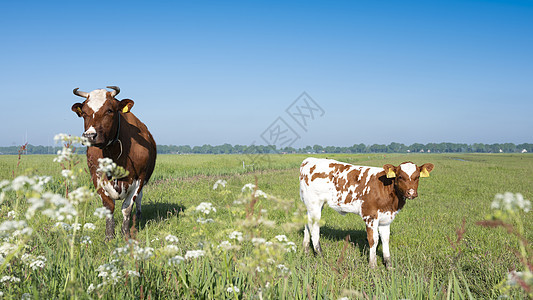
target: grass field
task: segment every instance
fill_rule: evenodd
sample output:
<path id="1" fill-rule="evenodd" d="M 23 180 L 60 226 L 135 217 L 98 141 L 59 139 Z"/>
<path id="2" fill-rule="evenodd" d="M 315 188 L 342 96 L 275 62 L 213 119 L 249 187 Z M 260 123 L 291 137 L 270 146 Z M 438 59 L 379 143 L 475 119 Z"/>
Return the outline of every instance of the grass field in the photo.
<path id="1" fill-rule="evenodd" d="M 314 155 L 360 165 L 379 166 L 410 161 L 420 164 L 430 162 L 436 166 L 430 177 L 421 179 L 418 198 L 409 201 L 391 225 L 391 248 L 394 270 L 386 270 L 382 264 L 381 244 L 378 248 L 378 269 L 368 269 L 368 245 L 363 221 L 356 215 L 341 216 L 329 208 L 324 208 L 321 232 L 323 256 L 305 255 L 301 247 L 305 209 L 299 198 L 298 167 L 306 155 L 271 155 L 268 160 L 250 161 L 250 157 L 237 155 L 160 155 L 151 181 L 144 189 L 143 218 L 136 236 L 137 243 L 123 241 L 118 224 L 117 237 L 109 243 L 103 242 L 105 222 L 92 214 L 101 205 L 96 196 L 78 205 L 78 219 L 69 222 L 94 223 L 95 229 L 63 229 L 54 225 L 57 221 L 39 213 L 26 221 L 34 234 L 11 239 L 12 251 L 4 250 L 0 277 L 11 276 L 19 279 L 1 279 L 0 290 L 6 298 L 20 298 L 27 293 L 33 299 L 52 298 L 157 299 L 162 298 L 199 299 L 338 299 L 344 297 L 351 299 L 494 299 L 506 292 L 512 299 L 528 298 L 527 294 L 518 288 L 507 289 L 505 280 L 510 270 L 524 270 L 518 254 L 520 249 L 517 237 L 500 228 L 487 228 L 475 224 L 492 214 L 491 205 L 495 194 L 507 192 L 521 193 L 526 199 L 533 199 L 533 154 L 403 154 L 371 155 Z M 22 156 L 19 166 L 17 156 L 0 156 L 0 180 L 13 180 L 13 175 L 52 175 L 44 190 L 65 195 L 65 178 L 61 176 L 61 166 L 53 161 L 54 156 Z M 44 197 L 42 192 L 6 192 L 0 211 L 2 220 L 24 220 L 29 198 Z M 533 217 L 523 212 L 509 222 L 523 226 L 525 239 L 533 241 Z M 250 191 L 242 192 L 243 185 L 254 182 L 269 197 L 252 198 Z M 42 267 L 32 268 L 23 258 L 24 253 L 47 258 Z M 211 203 L 216 210 L 207 214 L 195 208 L 203 202 Z M 90 186 L 88 173 L 84 172 L 78 177 L 77 186 Z M 226 187 L 212 188 L 216 180 L 226 180 Z M 123 219 L 118 208 L 114 216 L 117 224 Z M 82 157 L 77 167 L 87 168 Z M 243 239 L 239 240 L 233 231 L 241 232 Z M 76 188 L 71 181 L 69 190 Z"/>

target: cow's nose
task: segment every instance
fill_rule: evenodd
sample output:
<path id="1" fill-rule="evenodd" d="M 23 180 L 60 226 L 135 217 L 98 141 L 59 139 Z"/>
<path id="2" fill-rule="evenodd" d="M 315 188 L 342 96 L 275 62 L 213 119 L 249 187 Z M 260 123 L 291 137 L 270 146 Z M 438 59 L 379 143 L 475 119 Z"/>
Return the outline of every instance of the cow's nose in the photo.
<path id="1" fill-rule="evenodd" d="M 409 189 L 408 192 L 408 197 L 409 199 L 413 199 L 413 198 L 417 197 L 417 193 L 415 189 Z"/>
<path id="2" fill-rule="evenodd" d="M 96 138 L 97 134 L 96 132 L 88 133 L 86 132 L 81 135 L 86 138 L 90 141 L 94 141 Z"/>

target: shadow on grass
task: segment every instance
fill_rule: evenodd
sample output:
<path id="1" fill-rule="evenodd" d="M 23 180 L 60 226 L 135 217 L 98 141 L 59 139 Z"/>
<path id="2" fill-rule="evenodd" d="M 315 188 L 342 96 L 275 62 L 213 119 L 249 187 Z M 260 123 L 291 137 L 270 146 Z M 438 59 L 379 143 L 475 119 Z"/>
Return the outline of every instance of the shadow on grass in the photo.
<path id="1" fill-rule="evenodd" d="M 322 226 L 320 229 L 321 238 L 323 238 L 335 241 L 341 241 L 345 240 L 346 236 L 350 236 L 349 240 L 351 245 L 358 248 L 362 254 L 365 249 L 368 250 L 368 244 L 366 231 L 360 230 L 347 230 L 329 227 L 330 226 Z M 322 249 L 323 251 L 326 249 Z"/>
<path id="2" fill-rule="evenodd" d="M 151 202 L 146 204 L 142 203 L 142 217 L 139 223 L 139 229 L 143 229 L 148 221 L 153 220 L 157 221 L 163 219 L 168 218 L 173 215 L 177 215 L 186 209 L 186 207 L 180 204 L 172 203 L 162 203 L 160 202 L 158 203 Z"/>
<path id="3" fill-rule="evenodd" d="M 349 230 L 334 228 L 327 225 L 320 227 L 320 241 L 324 241 L 324 239 L 335 241 L 344 241 L 348 235 L 349 237 L 349 243 L 353 248 L 357 248 L 359 252 L 363 255 L 368 255 L 369 251 L 369 247 L 366 230 Z M 379 257 L 383 260 L 383 256 L 382 251 L 378 250 L 376 254 Z M 323 242 L 322 243 L 322 251 L 327 253 L 328 249 L 324 247 Z M 300 235 L 303 240 L 303 227 L 300 231 Z M 313 246 L 311 241 L 311 250 Z"/>

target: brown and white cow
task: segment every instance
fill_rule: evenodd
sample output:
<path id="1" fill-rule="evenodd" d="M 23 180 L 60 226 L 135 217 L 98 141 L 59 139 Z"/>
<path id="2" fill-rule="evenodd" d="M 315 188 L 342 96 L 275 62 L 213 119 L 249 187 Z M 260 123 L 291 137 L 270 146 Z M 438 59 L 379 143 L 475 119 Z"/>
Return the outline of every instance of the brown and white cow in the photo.
<path id="1" fill-rule="evenodd" d="M 85 102 L 73 104 L 72 109 L 79 117 L 83 117 L 85 130 L 83 136 L 87 138 L 91 145 L 87 150 L 87 161 L 93 183 L 97 189 L 105 207 L 113 213 L 115 208 L 115 200 L 123 199 L 122 210 L 123 216 L 122 233 L 129 238 L 129 230 L 130 216 L 134 202 L 136 206 L 136 219 L 140 220 L 141 212 L 142 187 L 147 183 L 155 167 L 156 155 L 156 143 L 145 125 L 130 111 L 134 104 L 131 99 L 118 100 L 114 97 L 121 91 L 118 87 L 108 86 L 112 91 L 104 89 L 98 89 L 89 93 L 80 91 L 76 87 L 73 91 L 75 95 L 86 98 Z M 118 165 L 130 172 L 126 177 L 111 181 L 106 174 L 102 175 L 96 172 L 101 158 L 110 158 Z M 106 219 L 106 239 L 114 238 L 114 222 L 112 216 Z"/>
<path id="2" fill-rule="evenodd" d="M 309 251 L 310 238 L 316 253 L 322 253 L 319 241 L 321 211 L 325 203 L 341 214 L 352 213 L 359 214 L 366 224 L 367 237 L 370 248 L 369 264 L 372 268 L 376 267 L 376 251 L 380 235 L 383 245 L 383 255 L 386 266 L 390 269 L 391 263 L 389 247 L 390 225 L 396 215 L 403 207 L 408 199 L 413 199 L 418 196 L 417 190 L 420 177 L 428 177 L 434 166 L 430 162 L 418 167 L 412 162 L 405 162 L 397 166 L 386 164 L 382 168 L 361 166 L 357 166 L 328 159 L 306 158 L 300 168 L 300 193 L 301 199 L 307 207 L 308 223 L 305 227 L 303 245 L 305 252 Z"/>

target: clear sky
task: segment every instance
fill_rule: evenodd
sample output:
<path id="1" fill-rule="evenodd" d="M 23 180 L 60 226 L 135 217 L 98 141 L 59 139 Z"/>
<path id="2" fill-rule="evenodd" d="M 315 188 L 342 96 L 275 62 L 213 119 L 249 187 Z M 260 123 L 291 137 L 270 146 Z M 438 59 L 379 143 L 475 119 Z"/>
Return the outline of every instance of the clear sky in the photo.
<path id="1" fill-rule="evenodd" d="M 75 86 L 86 92 L 109 85 L 118 85 L 122 90 L 118 98 L 130 98 L 136 101 L 132 111 L 148 126 L 158 144 L 191 145 L 216 144 L 266 144 L 260 135 L 280 117 L 301 137 L 292 145 L 298 147 L 315 144 L 345 146 L 361 143 L 368 144 L 450 142 L 470 143 L 533 142 L 533 1 L 290 1 L 10 1 L 1 1 L 0 6 L 0 123 L 0 146 L 21 145 L 25 140 L 34 145 L 50 145 L 56 133 L 82 134 L 83 122 L 69 108 L 82 99 L 71 94 Z M 285 111 L 304 91 L 323 109 L 323 115 L 315 114 L 303 130 Z"/>

